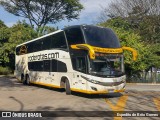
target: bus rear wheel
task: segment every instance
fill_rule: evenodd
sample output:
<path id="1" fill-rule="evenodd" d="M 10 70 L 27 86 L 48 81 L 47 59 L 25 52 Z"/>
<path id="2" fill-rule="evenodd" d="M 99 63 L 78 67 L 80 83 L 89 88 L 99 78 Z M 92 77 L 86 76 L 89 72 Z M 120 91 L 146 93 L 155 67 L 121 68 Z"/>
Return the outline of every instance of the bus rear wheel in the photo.
<path id="1" fill-rule="evenodd" d="M 29 75 L 26 75 L 26 80 L 25 81 L 26 85 L 30 85 L 30 79 Z"/>
<path id="2" fill-rule="evenodd" d="M 25 78 L 23 74 L 21 76 L 21 81 L 25 86 L 26 82 L 25 84 Z"/>
<path id="3" fill-rule="evenodd" d="M 65 84 L 65 90 L 67 95 L 70 95 L 71 94 L 70 85 L 68 79 L 66 77 Z"/>

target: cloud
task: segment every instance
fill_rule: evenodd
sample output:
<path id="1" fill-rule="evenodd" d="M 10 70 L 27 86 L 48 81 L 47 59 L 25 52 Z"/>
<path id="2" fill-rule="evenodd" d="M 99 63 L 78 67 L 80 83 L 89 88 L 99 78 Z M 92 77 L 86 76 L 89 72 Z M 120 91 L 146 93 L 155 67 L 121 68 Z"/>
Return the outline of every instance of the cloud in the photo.
<path id="1" fill-rule="evenodd" d="M 110 0 L 82 0 L 80 1 L 83 6 L 84 6 L 85 10 L 83 13 L 97 13 L 98 11 L 98 13 L 102 10 L 102 6 L 103 7 L 109 6 L 107 5 L 112 1 Z"/>
<path id="2" fill-rule="evenodd" d="M 84 24 L 95 24 L 98 19 L 98 18 L 100 14 L 103 9 L 101 8 L 105 7 L 104 8 L 108 6 L 108 4 L 113 0 L 80 0 L 81 4 L 85 7 L 84 8 L 81 12 L 78 20 L 73 20 L 69 22 L 67 21 L 69 20 L 64 20 L 56 24 L 47 24 L 50 26 L 54 26 L 54 27 L 58 26 L 60 28 L 64 28 L 64 27 L 69 25 Z M 25 18 L 15 16 L 7 12 L 1 7 L 0 8 L 0 19 L 4 21 L 6 25 L 10 27 L 11 26 L 17 22 L 18 20 L 22 20 Z"/>
<path id="3" fill-rule="evenodd" d="M 84 8 L 81 12 L 78 20 L 74 20 L 69 22 L 66 20 L 63 21 L 56 24 L 55 26 L 58 26 L 60 28 L 64 28 L 64 26 L 72 25 L 81 24 L 92 24 L 96 23 L 97 20 L 98 22 L 98 17 L 99 17 L 101 12 L 103 9 L 104 8 L 108 7 L 108 4 L 111 3 L 111 0 L 80 0 L 81 4 L 85 7 Z"/>
<path id="4" fill-rule="evenodd" d="M 8 27 L 12 27 L 16 22 L 6 22 L 6 24 Z"/>

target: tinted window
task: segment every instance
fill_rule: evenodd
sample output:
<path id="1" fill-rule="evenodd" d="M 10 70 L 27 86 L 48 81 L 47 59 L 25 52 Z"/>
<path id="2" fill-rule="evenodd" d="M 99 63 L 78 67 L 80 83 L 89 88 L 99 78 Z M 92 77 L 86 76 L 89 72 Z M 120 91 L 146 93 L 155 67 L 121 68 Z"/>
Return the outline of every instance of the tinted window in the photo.
<path id="1" fill-rule="evenodd" d="M 46 50 L 54 48 L 58 48 L 67 49 L 67 46 L 65 37 L 64 32 L 60 32 L 46 37 L 44 38 L 42 38 L 39 40 L 34 41 L 26 44 L 27 52 L 27 53 L 38 52 L 36 51 Z M 19 52 L 21 47 L 17 47 L 16 49 L 16 53 L 17 55 L 21 54 Z"/>
<path id="2" fill-rule="evenodd" d="M 57 67 L 58 65 L 57 72 L 67 72 L 67 69 L 66 64 L 60 61 L 57 61 Z"/>
<path id="3" fill-rule="evenodd" d="M 44 71 L 48 72 L 52 71 L 53 72 L 67 72 L 67 69 L 66 64 L 60 61 L 58 61 L 54 59 L 52 60 L 46 60 L 42 61 L 28 62 L 28 69 L 31 71 Z"/>
<path id="4" fill-rule="evenodd" d="M 72 59 L 72 66 L 75 71 L 76 69 L 76 58 L 72 58 L 71 61 Z"/>
<path id="5" fill-rule="evenodd" d="M 34 62 L 29 62 L 28 65 L 28 69 L 31 71 L 43 71 L 43 61 L 36 61 Z"/>
<path id="6" fill-rule="evenodd" d="M 28 62 L 28 68 L 30 71 L 34 71 L 34 66 L 33 62 Z"/>
<path id="7" fill-rule="evenodd" d="M 82 32 L 80 28 L 72 28 L 65 30 L 65 32 L 67 39 L 69 45 L 80 44 L 84 43 L 84 40 Z"/>
<path id="8" fill-rule="evenodd" d="M 87 44 L 89 44 L 93 46 L 107 48 L 118 48 L 120 47 L 120 43 L 117 37 L 114 32 L 110 29 L 108 28 L 104 28 L 93 26 L 84 26 L 83 28 Z"/>
<path id="9" fill-rule="evenodd" d="M 52 65 L 52 69 L 51 67 L 52 72 L 57 72 L 57 60 L 55 60 L 53 59 L 51 63 Z"/>
<path id="10" fill-rule="evenodd" d="M 86 61 L 85 63 L 86 59 L 85 57 L 75 57 L 77 58 L 72 58 L 72 63 L 73 69 L 81 72 L 86 73 Z"/>
<path id="11" fill-rule="evenodd" d="M 51 67 L 50 65 L 51 61 L 52 60 L 47 60 L 43 61 L 43 63 L 44 69 L 42 70 L 49 72 Z"/>
<path id="12" fill-rule="evenodd" d="M 52 37 L 50 36 L 47 37 L 42 39 L 42 43 L 41 41 L 42 46 L 42 50 L 47 50 L 51 48 L 51 43 Z"/>
<path id="13" fill-rule="evenodd" d="M 29 53 L 33 52 L 33 46 L 34 48 L 33 43 L 28 43 L 26 44 L 27 48 L 27 53 Z"/>
<path id="14" fill-rule="evenodd" d="M 38 40 L 34 42 L 33 41 L 32 46 L 33 52 L 36 52 L 42 50 L 41 48 L 42 46 L 42 41 L 40 40 Z"/>
<path id="15" fill-rule="evenodd" d="M 52 35 L 50 39 L 51 39 L 51 48 L 61 48 L 66 49 L 67 47 L 66 40 L 64 34 L 64 32 L 62 32 Z"/>

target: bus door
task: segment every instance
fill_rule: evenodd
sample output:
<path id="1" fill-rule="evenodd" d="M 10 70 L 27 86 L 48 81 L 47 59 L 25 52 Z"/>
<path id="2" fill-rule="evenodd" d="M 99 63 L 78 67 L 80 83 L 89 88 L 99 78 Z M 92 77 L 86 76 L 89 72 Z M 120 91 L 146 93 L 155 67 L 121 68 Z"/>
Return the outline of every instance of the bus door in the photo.
<path id="1" fill-rule="evenodd" d="M 72 58 L 72 62 L 73 68 L 76 72 L 73 73 L 73 78 L 72 83 L 75 89 L 76 88 L 85 90 L 86 88 L 86 80 L 82 79 L 82 77 L 81 76 L 86 74 L 87 72 L 87 63 L 86 65 L 87 61 L 86 56 L 77 56 Z"/>

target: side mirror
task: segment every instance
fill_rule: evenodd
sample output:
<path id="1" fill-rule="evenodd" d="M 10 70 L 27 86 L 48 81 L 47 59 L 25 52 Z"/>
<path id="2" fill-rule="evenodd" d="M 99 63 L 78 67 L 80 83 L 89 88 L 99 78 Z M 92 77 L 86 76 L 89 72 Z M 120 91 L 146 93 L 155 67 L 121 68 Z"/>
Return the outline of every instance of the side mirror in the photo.
<path id="1" fill-rule="evenodd" d="M 122 47 L 123 50 L 127 50 L 132 52 L 133 58 L 134 61 L 138 60 L 137 59 L 138 54 L 136 50 L 130 47 Z"/>

